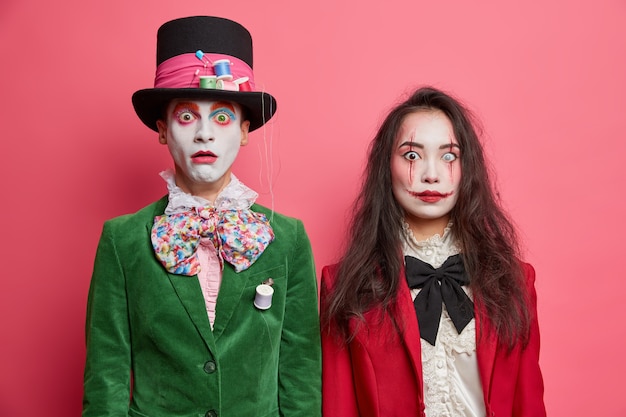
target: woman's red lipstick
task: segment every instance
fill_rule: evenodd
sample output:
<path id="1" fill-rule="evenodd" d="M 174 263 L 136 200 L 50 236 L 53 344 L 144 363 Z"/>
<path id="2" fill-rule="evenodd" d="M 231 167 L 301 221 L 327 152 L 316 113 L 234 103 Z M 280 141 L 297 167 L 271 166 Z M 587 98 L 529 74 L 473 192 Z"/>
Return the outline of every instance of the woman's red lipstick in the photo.
<path id="1" fill-rule="evenodd" d="M 445 193 L 445 194 L 435 191 L 427 190 L 419 193 L 409 191 L 411 195 L 418 198 L 423 201 L 427 203 L 434 203 L 446 198 L 453 193 Z"/>

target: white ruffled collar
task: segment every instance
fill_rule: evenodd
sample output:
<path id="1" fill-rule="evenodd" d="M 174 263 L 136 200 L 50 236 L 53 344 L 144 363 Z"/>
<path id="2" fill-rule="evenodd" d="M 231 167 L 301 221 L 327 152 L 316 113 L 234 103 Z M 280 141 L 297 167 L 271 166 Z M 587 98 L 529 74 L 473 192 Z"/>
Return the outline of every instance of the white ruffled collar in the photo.
<path id="1" fill-rule="evenodd" d="M 440 247 L 444 245 L 451 246 L 453 245 L 454 241 L 451 231 L 453 225 L 453 221 L 449 221 L 445 227 L 442 235 L 436 234 L 426 239 L 422 240 L 417 240 L 414 235 L 411 229 L 409 224 L 403 219 L 403 233 L 407 243 L 413 246 L 418 247 Z"/>
<path id="2" fill-rule="evenodd" d="M 435 268 L 439 268 L 445 261 L 449 257 L 461 252 L 455 241 L 454 234 L 452 230 L 453 225 L 450 221 L 445 228 L 442 235 L 436 234 L 424 240 L 417 241 L 408 224 L 404 221 L 402 232 L 402 247 L 404 255 L 412 256 L 428 263 Z"/>
<path id="3" fill-rule="evenodd" d="M 179 187 L 175 184 L 175 174 L 170 168 L 158 174 L 166 181 L 169 195 L 168 200 L 168 204 L 165 210 L 165 214 L 169 215 L 183 212 L 191 210 L 196 207 L 212 207 L 218 210 L 237 209 L 249 209 L 256 200 L 258 196 L 256 192 L 245 185 L 231 172 L 231 180 L 223 190 L 218 195 L 214 203 L 203 198 L 186 193 Z"/>

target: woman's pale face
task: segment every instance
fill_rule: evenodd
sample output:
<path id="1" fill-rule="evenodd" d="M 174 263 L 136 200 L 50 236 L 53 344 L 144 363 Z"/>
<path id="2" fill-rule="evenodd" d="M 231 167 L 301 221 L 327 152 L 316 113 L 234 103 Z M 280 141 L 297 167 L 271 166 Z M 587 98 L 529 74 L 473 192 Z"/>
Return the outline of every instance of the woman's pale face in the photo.
<path id="1" fill-rule="evenodd" d="M 238 154 L 240 147 L 247 144 L 249 121 L 242 121 L 242 110 L 238 104 L 230 102 L 219 102 L 203 100 L 174 100 L 169 105 L 166 111 L 166 121 L 157 121 L 160 142 L 167 145 L 176 167 L 176 184 L 186 191 L 191 190 L 205 184 L 215 184 L 221 187 L 230 181 L 230 174 L 232 165 Z"/>
<path id="2" fill-rule="evenodd" d="M 403 209 L 405 214 L 405 219 L 417 237 L 422 238 L 442 233 L 449 220 L 451 211 L 457 200 L 461 176 L 460 148 L 449 119 L 444 113 L 438 110 L 420 110 L 406 116 L 396 138 L 391 158 L 392 189 L 395 198 Z"/>

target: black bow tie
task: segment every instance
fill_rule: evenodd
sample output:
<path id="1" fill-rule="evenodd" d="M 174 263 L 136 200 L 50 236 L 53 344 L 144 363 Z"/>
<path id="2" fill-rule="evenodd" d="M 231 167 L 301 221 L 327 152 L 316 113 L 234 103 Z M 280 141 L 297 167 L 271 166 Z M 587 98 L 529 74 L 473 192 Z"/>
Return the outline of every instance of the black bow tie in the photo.
<path id="1" fill-rule="evenodd" d="M 442 304 L 445 303 L 449 316 L 459 334 L 472 319 L 474 308 L 473 303 L 460 286 L 469 284 L 461 256 L 457 254 L 448 258 L 440 268 L 435 268 L 419 259 L 409 256 L 405 256 L 406 276 L 409 287 L 421 289 L 414 301 L 414 305 L 417 317 L 421 337 L 434 346 L 437 336 L 442 309 Z"/>

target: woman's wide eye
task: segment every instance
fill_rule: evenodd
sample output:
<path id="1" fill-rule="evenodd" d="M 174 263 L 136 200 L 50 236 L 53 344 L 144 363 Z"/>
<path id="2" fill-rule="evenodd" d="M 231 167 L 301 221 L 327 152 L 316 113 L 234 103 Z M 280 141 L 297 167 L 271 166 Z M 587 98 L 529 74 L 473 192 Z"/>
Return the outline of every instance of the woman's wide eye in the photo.
<path id="1" fill-rule="evenodd" d="M 458 158 L 457 155 L 451 152 L 446 152 L 442 157 L 443 160 L 447 162 L 452 162 L 456 160 Z"/>
<path id="2" fill-rule="evenodd" d="M 418 153 L 414 151 L 410 151 L 403 154 L 403 156 L 404 158 L 410 161 L 414 161 L 419 159 L 420 158 Z"/>
<path id="3" fill-rule="evenodd" d="M 214 116 L 214 120 L 219 124 L 225 125 L 229 123 L 231 119 L 230 115 L 226 112 L 219 112 Z"/>

